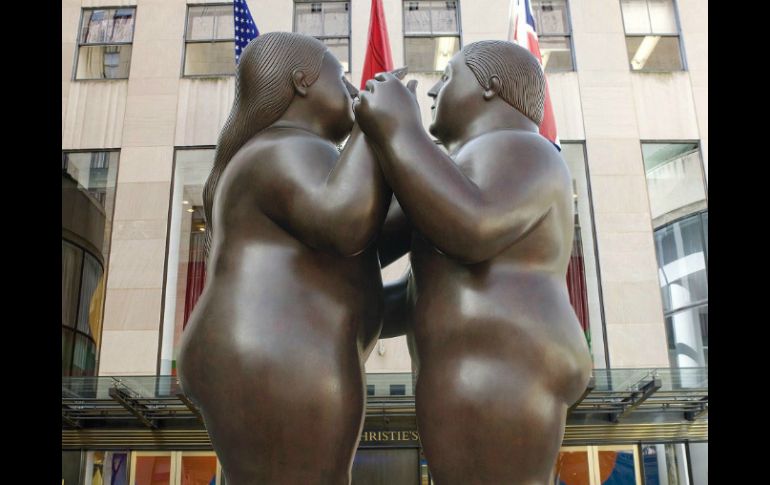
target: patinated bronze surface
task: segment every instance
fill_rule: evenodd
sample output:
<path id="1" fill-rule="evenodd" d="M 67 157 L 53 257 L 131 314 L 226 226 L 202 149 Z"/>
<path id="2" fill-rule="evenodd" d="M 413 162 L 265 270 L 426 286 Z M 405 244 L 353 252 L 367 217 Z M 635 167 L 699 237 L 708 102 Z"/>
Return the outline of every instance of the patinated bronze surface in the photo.
<path id="1" fill-rule="evenodd" d="M 354 107 L 359 126 L 375 146 L 384 175 L 404 211 L 400 217 L 395 206 L 389 212 L 388 240 L 379 241 L 381 251 L 389 261 L 405 250 L 403 238 L 411 239 L 412 275 L 408 285 L 395 285 L 387 290 L 388 309 L 385 333 L 396 334 L 402 329 L 389 329 L 390 322 L 408 322 L 419 372 L 416 390 L 418 428 L 430 469 L 438 485 L 547 484 L 561 443 L 567 409 L 585 390 L 592 366 L 585 339 L 568 298 L 565 279 L 573 238 L 572 186 L 569 171 L 556 149 L 538 133 L 544 102 L 544 76 L 535 59 L 524 49 L 509 42 L 487 41 L 468 45 L 451 60 L 441 81 L 428 92 L 434 101 L 431 131 L 451 153 L 447 156 L 423 130 L 416 101 L 403 84 L 387 73 L 370 82 Z"/>
<path id="2" fill-rule="evenodd" d="M 376 249 L 372 246 L 386 215 L 392 197 L 366 139 L 354 123 L 352 104 L 356 90 L 344 79 L 341 65 L 320 41 L 298 34 L 274 32 L 260 36 L 243 51 L 236 78 L 237 92 L 231 115 L 220 136 L 213 169 L 204 193 L 207 227 L 211 235 L 206 286 L 183 334 L 178 368 L 185 393 L 199 406 L 229 485 L 282 484 L 349 484 L 352 461 L 362 429 L 365 401 L 363 364 L 379 335 L 383 304 L 382 285 Z M 353 130 L 342 154 L 335 147 Z"/>

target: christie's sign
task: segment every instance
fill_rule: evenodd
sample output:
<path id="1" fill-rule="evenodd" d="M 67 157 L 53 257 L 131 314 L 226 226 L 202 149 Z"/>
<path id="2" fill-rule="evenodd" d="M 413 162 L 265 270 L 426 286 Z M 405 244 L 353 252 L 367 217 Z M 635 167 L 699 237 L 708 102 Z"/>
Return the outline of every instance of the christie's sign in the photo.
<path id="1" fill-rule="evenodd" d="M 362 432 L 360 446 L 389 446 L 396 445 L 419 446 L 419 436 L 416 430 L 366 430 Z"/>

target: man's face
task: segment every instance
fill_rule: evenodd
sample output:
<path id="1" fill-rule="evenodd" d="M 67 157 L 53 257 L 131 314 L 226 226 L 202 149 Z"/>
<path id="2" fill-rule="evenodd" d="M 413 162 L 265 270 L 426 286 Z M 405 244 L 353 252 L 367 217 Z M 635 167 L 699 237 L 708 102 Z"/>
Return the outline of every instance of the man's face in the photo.
<path id="1" fill-rule="evenodd" d="M 431 109 L 433 120 L 429 128 L 430 133 L 443 142 L 453 139 L 461 132 L 460 128 L 466 124 L 468 119 L 477 112 L 483 102 L 483 90 L 476 78 L 467 66 L 462 52 L 458 52 L 449 62 L 440 81 L 429 90 L 428 95 L 434 100 Z"/>

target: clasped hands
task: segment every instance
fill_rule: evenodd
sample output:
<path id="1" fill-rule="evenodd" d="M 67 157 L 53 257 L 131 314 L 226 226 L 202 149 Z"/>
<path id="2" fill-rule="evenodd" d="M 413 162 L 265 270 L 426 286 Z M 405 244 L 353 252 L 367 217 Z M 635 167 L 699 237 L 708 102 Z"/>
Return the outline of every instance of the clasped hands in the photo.
<path id="1" fill-rule="evenodd" d="M 364 133 L 374 141 L 378 143 L 384 142 L 400 131 L 414 132 L 414 130 L 422 130 L 420 111 L 415 92 L 418 80 L 411 80 L 405 86 L 397 76 L 406 73 L 405 69 L 399 69 L 391 72 L 379 73 L 374 78 L 366 82 L 364 90 L 360 91 L 353 105 L 356 121 Z"/>

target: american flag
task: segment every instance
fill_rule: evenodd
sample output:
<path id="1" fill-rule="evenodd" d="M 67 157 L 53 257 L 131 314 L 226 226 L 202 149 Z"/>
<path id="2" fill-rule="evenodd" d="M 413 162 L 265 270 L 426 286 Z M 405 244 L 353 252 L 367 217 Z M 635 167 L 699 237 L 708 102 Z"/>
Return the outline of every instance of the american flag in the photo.
<path id="1" fill-rule="evenodd" d="M 530 0 L 511 0 L 509 15 L 509 23 L 508 40 L 528 49 L 538 60 L 542 68 L 542 62 L 534 17 L 532 11 Z M 554 113 L 550 97 L 548 85 L 546 80 L 544 115 L 540 127 L 540 133 L 554 144 L 557 149 L 561 150 L 556 128 Z"/>
<path id="2" fill-rule="evenodd" d="M 248 45 L 248 43 L 259 35 L 258 29 L 250 13 L 246 0 L 233 0 L 235 47 L 235 60 L 238 64 L 242 50 Z"/>

